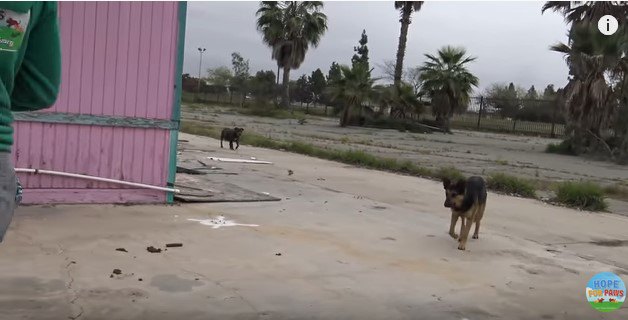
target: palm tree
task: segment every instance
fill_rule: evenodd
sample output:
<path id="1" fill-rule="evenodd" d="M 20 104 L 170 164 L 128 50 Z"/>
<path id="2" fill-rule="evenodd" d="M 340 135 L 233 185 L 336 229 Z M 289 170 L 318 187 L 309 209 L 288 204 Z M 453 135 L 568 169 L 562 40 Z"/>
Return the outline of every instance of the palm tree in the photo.
<path id="1" fill-rule="evenodd" d="M 615 153 L 602 137 L 602 131 L 612 125 L 619 109 L 626 103 L 625 94 L 628 90 L 628 82 L 626 78 L 628 63 L 626 56 L 628 52 L 628 29 L 620 25 L 620 30 L 610 36 L 603 35 L 597 31 L 597 21 L 603 16 L 609 14 L 614 16 L 620 21 L 624 21 L 628 15 L 628 4 L 616 1 L 594 2 L 566 2 L 550 1 L 544 5 L 542 11 L 551 10 L 562 13 L 570 26 L 568 44 L 559 43 L 549 49 L 565 54 L 571 78 L 561 94 L 559 100 L 564 108 L 569 131 L 569 143 L 576 153 L 596 152 L 600 149 L 605 149 L 611 156 Z M 628 131 L 617 125 L 615 132 L 616 136 L 624 131 L 624 142 L 618 153 L 628 150 Z M 616 84 L 608 83 L 607 79 Z"/>
<path id="2" fill-rule="evenodd" d="M 327 29 L 327 16 L 320 11 L 323 7 L 323 1 L 284 1 L 280 2 L 262 1 L 256 13 L 257 19 L 257 28 L 262 34 L 263 40 L 272 50 L 271 58 L 277 61 L 278 67 L 283 68 L 283 91 L 281 105 L 287 108 L 289 104 L 289 92 L 290 70 L 299 68 L 303 61 L 310 46 L 317 47 L 323 35 Z"/>
<path id="3" fill-rule="evenodd" d="M 397 87 L 401 83 L 404 57 L 405 55 L 407 39 L 408 29 L 411 22 L 411 16 L 413 12 L 420 10 L 423 4 L 423 1 L 395 1 L 394 3 L 395 9 L 400 11 L 400 19 L 401 27 L 398 45 L 394 76 L 394 82 Z"/>
<path id="4" fill-rule="evenodd" d="M 566 22 L 575 25 L 583 23 L 594 23 L 596 26 L 598 21 L 603 15 L 612 15 L 620 21 L 624 20 L 628 13 L 628 6 L 624 3 L 620 1 L 547 1 L 542 8 L 542 13 L 549 10 L 563 14 Z"/>
<path id="5" fill-rule="evenodd" d="M 420 69 L 421 73 L 420 78 L 422 81 L 422 94 L 431 97 L 432 111 L 445 132 L 450 132 L 449 120 L 454 112 L 464 107 L 468 104 L 473 87 L 477 87 L 479 82 L 478 78 L 468 71 L 466 65 L 476 59 L 475 57 L 468 57 L 464 48 L 447 46 L 440 49 L 436 56 L 428 54 L 425 55 L 428 59 Z"/>
<path id="6" fill-rule="evenodd" d="M 408 114 L 420 115 L 423 111 L 424 105 L 420 100 L 419 97 L 415 91 L 413 86 L 402 81 L 399 86 L 377 87 L 376 101 L 380 104 L 380 110 L 391 108 L 391 117 L 400 118 L 405 119 Z"/>
<path id="7" fill-rule="evenodd" d="M 342 74 L 342 78 L 336 81 L 332 86 L 328 88 L 328 92 L 335 101 L 343 103 L 343 110 L 340 119 L 340 126 L 344 127 L 349 124 L 352 116 L 356 107 L 361 107 L 362 103 L 372 98 L 374 94 L 373 85 L 377 79 L 371 79 L 370 72 L 364 64 L 357 64 L 352 68 L 345 65 L 340 66 Z"/>
<path id="8" fill-rule="evenodd" d="M 628 44 L 626 33 L 622 30 L 608 37 L 600 33 L 596 27 L 584 24 L 573 25 L 570 38 L 571 46 L 563 43 L 556 44 L 549 49 L 565 54 L 571 77 L 563 91 L 560 100 L 566 112 L 572 147 L 576 153 L 591 152 L 601 146 L 613 155 L 611 150 L 602 138 L 602 130 L 610 127 L 618 109 L 618 89 L 615 93 L 611 85 L 607 80 L 607 76 L 622 75 L 621 83 L 625 81 L 626 60 L 625 51 Z"/>

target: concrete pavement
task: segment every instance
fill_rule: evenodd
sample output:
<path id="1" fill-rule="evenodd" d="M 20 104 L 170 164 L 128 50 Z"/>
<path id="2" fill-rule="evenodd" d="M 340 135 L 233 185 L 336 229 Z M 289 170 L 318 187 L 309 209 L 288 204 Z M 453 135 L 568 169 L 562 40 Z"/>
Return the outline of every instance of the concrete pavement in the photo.
<path id="1" fill-rule="evenodd" d="M 219 164 L 240 175 L 228 177 L 230 183 L 283 198 L 282 202 L 232 203 L 165 206 L 84 206 L 22 207 L 0 250 L 0 319 L 423 319 L 620 319 L 628 317 L 626 306 L 608 315 L 597 312 L 587 304 L 584 293 L 587 280 L 597 272 L 612 271 L 628 281 L 627 217 L 601 213 L 589 213 L 550 206 L 537 201 L 490 194 L 479 240 L 470 240 L 465 252 L 458 251 L 456 242 L 447 235 L 449 216 L 442 204 L 444 199 L 441 183 L 364 169 L 287 153 L 244 146 L 237 153 L 219 149 L 217 140 L 181 135 L 204 155 L 253 157 L 275 162 L 271 165 Z M 258 225 L 214 228 L 189 219 L 211 219 L 221 215 L 237 223 Z M 184 246 L 157 253 L 146 252 L 147 245 L 163 248 L 167 242 L 181 242 Z M 121 275 L 111 275 L 114 268 L 121 269 Z M 115 251 L 124 247 L 128 252 Z"/>

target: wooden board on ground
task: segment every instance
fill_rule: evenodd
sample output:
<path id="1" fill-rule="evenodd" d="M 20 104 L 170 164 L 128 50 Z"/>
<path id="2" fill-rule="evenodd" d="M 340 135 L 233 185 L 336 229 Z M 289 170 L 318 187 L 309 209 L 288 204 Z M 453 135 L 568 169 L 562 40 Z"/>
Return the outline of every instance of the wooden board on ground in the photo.
<path id="1" fill-rule="evenodd" d="M 183 202 L 248 202 L 271 201 L 278 201 L 282 200 L 279 198 L 249 190 L 230 183 L 205 179 L 203 175 L 192 175 L 181 173 L 176 175 L 176 181 L 175 186 L 181 190 L 181 193 L 175 195 L 175 200 Z"/>

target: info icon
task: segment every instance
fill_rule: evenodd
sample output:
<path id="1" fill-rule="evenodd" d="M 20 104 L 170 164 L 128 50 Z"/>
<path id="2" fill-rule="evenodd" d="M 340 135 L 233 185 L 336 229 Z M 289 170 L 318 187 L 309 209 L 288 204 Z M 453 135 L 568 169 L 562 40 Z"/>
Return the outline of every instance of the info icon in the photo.
<path id="1" fill-rule="evenodd" d="M 618 30 L 619 26 L 618 21 L 614 16 L 610 15 L 606 15 L 602 17 L 601 17 L 599 21 L 598 22 L 598 28 L 601 33 L 605 35 L 612 35 Z"/>

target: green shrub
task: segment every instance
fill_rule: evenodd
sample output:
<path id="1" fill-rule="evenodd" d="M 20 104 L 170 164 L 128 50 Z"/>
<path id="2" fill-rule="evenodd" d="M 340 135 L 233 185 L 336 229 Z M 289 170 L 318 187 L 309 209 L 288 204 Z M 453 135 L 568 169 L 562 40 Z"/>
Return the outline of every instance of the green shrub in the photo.
<path id="1" fill-rule="evenodd" d="M 607 209 L 607 204 L 604 199 L 604 191 L 598 184 L 591 182 L 563 182 L 558 185 L 556 201 L 564 204 L 568 206 L 593 211 L 599 211 Z"/>
<path id="2" fill-rule="evenodd" d="M 487 186 L 489 189 L 509 194 L 512 194 L 528 198 L 535 198 L 535 189 L 534 185 L 531 181 L 514 176 L 509 175 L 502 173 L 495 173 L 488 176 Z"/>
<path id="3" fill-rule="evenodd" d="M 459 170 L 454 167 L 450 166 L 448 167 L 441 167 L 436 173 L 436 177 L 442 180 L 442 179 L 447 178 L 452 181 L 455 181 L 462 180 L 466 179 L 465 175 Z"/>
<path id="4" fill-rule="evenodd" d="M 548 153 L 553 153 L 567 155 L 576 155 L 575 151 L 573 149 L 570 141 L 569 140 L 565 140 L 558 144 L 553 144 L 551 143 L 547 146 L 546 151 Z"/>

